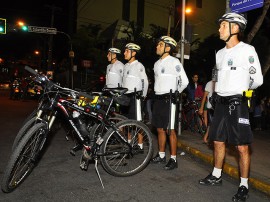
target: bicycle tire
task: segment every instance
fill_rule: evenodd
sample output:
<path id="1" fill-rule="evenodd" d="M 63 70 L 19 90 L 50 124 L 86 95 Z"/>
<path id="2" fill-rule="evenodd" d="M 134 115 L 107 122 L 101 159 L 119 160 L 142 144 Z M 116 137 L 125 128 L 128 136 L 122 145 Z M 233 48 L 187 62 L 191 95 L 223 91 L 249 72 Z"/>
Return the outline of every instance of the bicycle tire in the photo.
<path id="1" fill-rule="evenodd" d="M 38 123 L 32 127 L 22 139 L 14 150 L 10 158 L 4 173 L 3 178 L 1 185 L 2 191 L 7 193 L 11 192 L 17 188 L 30 174 L 34 168 L 37 164 L 43 147 L 47 137 L 47 131 L 45 123 Z"/>
<path id="2" fill-rule="evenodd" d="M 116 125 L 120 130 L 122 137 L 126 139 L 130 133 L 132 138 L 130 144 L 132 148 L 130 152 L 127 152 L 127 145 L 124 145 L 119 139 L 118 134 L 111 128 L 104 136 L 104 140 L 101 146 L 100 150 L 101 154 L 100 158 L 102 165 L 106 172 L 114 176 L 122 177 L 131 176 L 136 174 L 140 172 L 147 166 L 149 162 L 152 157 L 153 151 L 152 135 L 150 130 L 144 123 L 134 120 L 124 120 L 116 124 Z M 138 134 L 141 134 L 141 137 L 143 137 L 143 150 L 138 145 Z"/>
<path id="3" fill-rule="evenodd" d="M 20 141 L 28 131 L 35 123 L 36 121 L 36 117 L 33 117 L 26 122 L 24 124 L 20 129 L 15 138 L 12 146 L 12 152 L 15 149 Z"/>
<path id="4" fill-rule="evenodd" d="M 92 139 L 93 139 L 93 138 L 97 132 L 101 134 L 102 134 L 102 137 L 107 131 L 108 130 L 102 131 L 106 128 L 104 127 L 102 128 L 100 127 L 104 124 L 100 123 L 97 123 L 93 125 L 89 133 L 90 135 L 90 137 L 88 138 Z M 113 116 L 109 117 L 109 120 L 114 122 L 115 124 L 121 121 L 125 120 L 129 119 L 128 118 L 122 115 L 118 114 L 115 113 Z"/>
<path id="5" fill-rule="evenodd" d="M 120 114 L 114 113 L 113 115 L 109 117 L 109 120 L 114 121 L 116 123 L 120 122 L 121 121 L 129 119 L 128 118 Z"/>
<path id="6" fill-rule="evenodd" d="M 39 108 L 37 108 L 33 110 L 27 117 L 24 121 L 22 125 L 22 127 L 31 119 L 37 115 L 38 109 Z"/>

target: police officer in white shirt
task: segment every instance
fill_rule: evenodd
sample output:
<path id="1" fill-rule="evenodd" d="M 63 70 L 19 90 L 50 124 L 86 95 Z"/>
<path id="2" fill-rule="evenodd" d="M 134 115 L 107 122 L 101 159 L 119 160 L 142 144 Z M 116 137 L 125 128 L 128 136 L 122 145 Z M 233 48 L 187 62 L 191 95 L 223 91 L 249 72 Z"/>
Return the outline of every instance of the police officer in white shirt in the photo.
<path id="1" fill-rule="evenodd" d="M 124 64 L 120 61 L 117 59 L 117 55 L 121 55 L 121 51 L 119 49 L 115 48 L 110 48 L 108 51 L 107 58 L 110 63 L 107 67 L 106 76 L 106 87 L 111 88 L 121 87 L 122 85 L 122 81 Z"/>
<path id="2" fill-rule="evenodd" d="M 221 173 L 226 151 L 225 142 L 234 145 L 238 151 L 239 155 L 240 184 L 237 193 L 232 197 L 232 201 L 245 201 L 248 197 L 248 181 L 250 162 L 249 146 L 252 142 L 253 136 L 250 125 L 247 99 L 245 99 L 244 92 L 250 89 L 254 89 L 263 84 L 263 75 L 262 77 L 260 62 L 254 47 L 239 40 L 238 35 L 246 28 L 247 20 L 241 14 L 233 13 L 224 14 L 219 20 L 220 24 L 219 32 L 220 34 L 220 39 L 226 42 L 226 46 L 217 52 L 216 56 L 217 76 L 216 75 L 215 92 L 217 93 L 215 110 L 212 124 L 209 133 L 209 140 L 214 142 L 214 151 L 215 161 L 213 171 L 205 178 L 200 180 L 199 183 L 203 185 L 221 185 L 222 183 Z"/>
<path id="3" fill-rule="evenodd" d="M 139 52 L 141 50 L 140 46 L 134 43 L 128 43 L 125 47 L 124 57 L 127 62 L 124 67 L 123 82 L 123 83 L 122 87 L 127 88 L 128 88 L 127 95 L 129 98 L 130 96 L 130 102 L 127 117 L 131 119 L 136 119 L 134 120 L 142 121 L 141 102 L 141 96 L 145 98 L 148 90 L 148 79 L 145 70 L 144 66 L 137 60 L 136 61 L 136 56 Z M 140 134 L 138 134 L 138 145 L 142 150 L 143 148 L 143 136 Z M 128 140 L 130 143 L 131 139 L 131 138 L 130 134 L 129 135 Z M 138 94 L 139 93 L 142 95 L 138 96 Z"/>
<path id="4" fill-rule="evenodd" d="M 140 50 L 141 49 L 139 45 L 132 43 L 128 43 L 125 47 L 124 57 L 127 62 L 124 67 L 123 80 L 122 87 L 127 88 L 128 88 L 127 94 L 131 99 L 129 110 L 127 117 L 132 119 L 136 119 L 140 121 L 142 120 L 141 109 L 141 105 L 140 100 L 141 100 L 138 96 L 135 103 L 135 97 L 136 97 L 135 93 L 141 92 L 142 97 L 146 97 L 147 92 L 148 88 L 148 79 L 145 70 L 144 66 L 136 59 L 136 56 Z M 135 111 L 136 108 L 136 113 Z"/>
<path id="5" fill-rule="evenodd" d="M 155 81 L 154 85 L 155 97 L 153 107 L 152 121 L 152 125 L 157 128 L 158 135 L 158 139 L 159 153 L 152 159 L 151 163 L 160 163 L 165 164 L 166 162 L 165 148 L 166 142 L 166 133 L 168 134 L 170 142 L 170 152 L 171 156 L 164 168 L 166 170 L 171 170 L 177 168 L 176 156 L 177 152 L 177 136 L 174 128 L 175 122 L 175 112 L 176 106 L 173 98 L 176 91 L 180 93 L 186 88 L 189 82 L 184 69 L 182 65 L 178 59 L 170 55 L 170 54 L 177 44 L 175 40 L 168 36 L 162 36 L 159 40 L 156 49 L 156 53 L 161 57 L 154 65 L 154 69 Z"/>

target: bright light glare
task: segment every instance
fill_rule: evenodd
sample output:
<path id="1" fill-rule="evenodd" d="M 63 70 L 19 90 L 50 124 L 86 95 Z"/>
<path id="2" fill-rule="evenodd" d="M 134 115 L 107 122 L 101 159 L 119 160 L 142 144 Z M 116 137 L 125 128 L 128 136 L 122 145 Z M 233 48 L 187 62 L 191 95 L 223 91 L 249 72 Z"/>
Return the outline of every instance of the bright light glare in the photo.
<path id="1" fill-rule="evenodd" d="M 187 7 L 185 11 L 187 13 L 185 14 L 190 14 L 192 11 L 192 9 L 188 7 Z"/>
<path id="2" fill-rule="evenodd" d="M 18 21 L 18 25 L 20 26 L 24 26 L 24 22 L 20 21 Z"/>

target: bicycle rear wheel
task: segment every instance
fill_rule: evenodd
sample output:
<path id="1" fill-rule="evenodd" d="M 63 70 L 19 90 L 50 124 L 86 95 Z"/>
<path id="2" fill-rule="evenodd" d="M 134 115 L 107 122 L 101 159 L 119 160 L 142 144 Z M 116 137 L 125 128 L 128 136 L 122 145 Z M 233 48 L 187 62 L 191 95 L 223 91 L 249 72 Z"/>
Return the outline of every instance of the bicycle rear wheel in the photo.
<path id="1" fill-rule="evenodd" d="M 92 140 L 95 138 L 93 137 L 97 135 L 95 134 L 100 134 L 102 136 L 108 131 L 104 124 L 102 123 L 97 123 L 93 125 L 89 133 L 89 139 Z M 109 118 L 110 121 L 116 124 L 117 123 L 124 120 L 127 120 L 128 118 L 122 115 L 116 113 L 114 114 L 110 117 Z"/>
<path id="2" fill-rule="evenodd" d="M 141 122 L 134 120 L 125 120 L 116 124 L 120 131 L 121 137 L 111 128 L 104 136 L 104 141 L 101 146 L 100 150 L 101 154 L 100 160 L 105 170 L 112 175 L 122 177 L 134 175 L 142 171 L 148 164 L 152 156 L 153 151 L 153 147 L 152 138 L 151 132 L 147 126 Z M 143 143 L 143 148 L 141 149 L 138 143 Z M 130 141 L 130 148 L 125 142 Z M 122 139 L 122 138 L 126 140 L 124 142 Z"/>
<path id="3" fill-rule="evenodd" d="M 3 191 L 7 193 L 12 191 L 18 187 L 27 177 L 32 171 L 37 164 L 43 147 L 46 140 L 47 135 L 47 131 L 45 123 L 38 123 L 31 128 L 25 135 L 21 140 L 18 145 L 14 150 L 11 156 L 5 171 L 2 182 L 1 186 Z"/>

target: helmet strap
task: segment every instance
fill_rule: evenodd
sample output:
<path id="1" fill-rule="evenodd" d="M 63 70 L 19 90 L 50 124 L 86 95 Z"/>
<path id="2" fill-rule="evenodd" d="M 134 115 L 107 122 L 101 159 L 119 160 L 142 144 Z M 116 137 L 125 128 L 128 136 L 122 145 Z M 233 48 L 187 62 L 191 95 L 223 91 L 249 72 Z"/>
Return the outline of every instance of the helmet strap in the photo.
<path id="1" fill-rule="evenodd" d="M 240 33 L 236 33 L 232 34 L 231 31 L 231 22 L 229 22 L 229 30 L 230 34 L 228 38 L 226 38 L 228 39 L 224 41 L 227 42 L 231 39 L 231 37 L 234 35 L 238 35 Z"/>
<path id="2" fill-rule="evenodd" d="M 115 63 L 112 61 L 117 60 L 117 57 L 112 58 L 111 56 L 111 63 Z"/>
<path id="3" fill-rule="evenodd" d="M 170 53 L 170 51 L 166 51 L 165 48 L 166 50 L 167 45 L 165 44 L 163 53 L 160 55 L 160 58 L 162 58 L 165 53 Z"/>
<path id="4" fill-rule="evenodd" d="M 132 56 L 133 50 L 131 50 L 131 54 L 129 55 L 131 55 L 128 61 L 128 62 L 133 58 L 136 56 Z"/>

